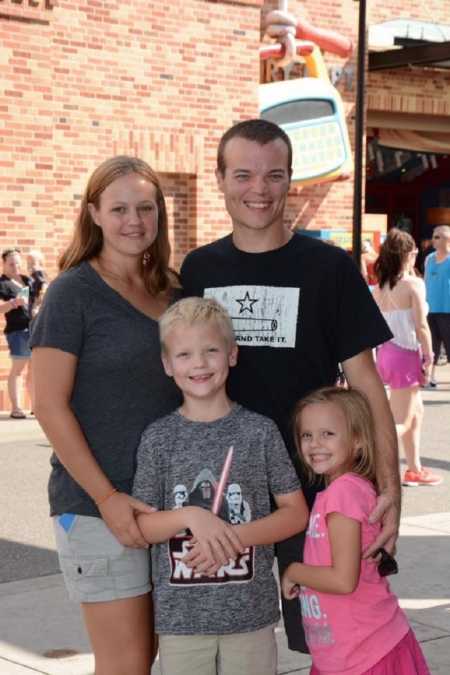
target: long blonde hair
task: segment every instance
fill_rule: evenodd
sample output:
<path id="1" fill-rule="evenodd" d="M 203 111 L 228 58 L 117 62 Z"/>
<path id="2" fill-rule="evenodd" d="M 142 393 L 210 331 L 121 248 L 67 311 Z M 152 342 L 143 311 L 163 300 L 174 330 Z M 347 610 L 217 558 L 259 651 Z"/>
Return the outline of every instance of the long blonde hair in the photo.
<path id="1" fill-rule="evenodd" d="M 358 446 L 350 471 L 370 481 L 376 486 L 376 471 L 375 430 L 373 418 L 370 406 L 365 395 L 355 389 L 348 389 L 336 387 L 325 387 L 314 391 L 299 401 L 295 407 L 293 419 L 294 425 L 294 437 L 300 460 L 310 481 L 313 482 L 316 477 L 310 466 L 304 461 L 301 451 L 301 415 L 307 406 L 317 404 L 329 403 L 337 405 L 345 417 L 349 436 L 352 441 L 358 438 Z"/>
<path id="2" fill-rule="evenodd" d="M 168 290 L 171 286 L 176 285 L 175 274 L 169 269 L 170 247 L 168 236 L 168 225 L 167 212 L 164 197 L 158 177 L 151 167 L 144 161 L 138 158 L 127 156 L 116 156 L 105 161 L 96 168 L 90 177 L 81 201 L 80 211 L 76 220 L 72 241 L 59 259 L 59 270 L 65 271 L 83 262 L 98 256 L 103 246 L 103 236 L 101 228 L 96 225 L 90 214 L 88 206 L 91 202 L 97 210 L 100 205 L 100 199 L 103 192 L 113 181 L 123 176 L 134 173 L 141 176 L 156 188 L 156 200 L 158 211 L 158 229 L 156 239 L 143 254 L 141 262 L 141 271 L 146 289 L 153 295 L 157 295 Z"/>

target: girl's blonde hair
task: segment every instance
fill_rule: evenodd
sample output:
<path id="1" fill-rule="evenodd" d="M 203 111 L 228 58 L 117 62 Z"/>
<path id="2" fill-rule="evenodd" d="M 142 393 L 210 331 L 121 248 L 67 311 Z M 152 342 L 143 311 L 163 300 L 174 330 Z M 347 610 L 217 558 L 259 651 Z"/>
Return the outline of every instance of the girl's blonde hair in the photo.
<path id="1" fill-rule="evenodd" d="M 370 481 L 376 486 L 376 468 L 375 431 L 373 417 L 367 398 L 359 390 L 334 387 L 324 387 L 313 392 L 299 401 L 295 407 L 293 420 L 294 424 L 294 437 L 299 456 L 310 482 L 314 482 L 316 476 L 310 467 L 305 463 L 301 450 L 301 414 L 309 405 L 328 403 L 337 405 L 342 412 L 346 421 L 349 437 L 352 441 L 358 438 L 358 448 L 353 460 L 350 471 Z"/>
<path id="2" fill-rule="evenodd" d="M 214 322 L 217 326 L 230 347 L 234 346 L 235 342 L 235 337 L 231 319 L 225 308 L 213 298 L 190 297 L 178 301 L 169 307 L 159 319 L 159 328 L 161 347 L 163 352 L 167 351 L 165 341 L 168 335 L 176 324 L 183 323 L 189 325 L 196 323 Z"/>
<path id="3" fill-rule="evenodd" d="M 75 228 L 72 240 L 59 261 L 59 270 L 64 271 L 77 265 L 81 262 L 86 261 L 98 256 L 103 246 L 103 236 L 101 228 L 96 225 L 90 214 L 88 205 L 92 204 L 99 210 L 101 196 L 103 192 L 112 182 L 121 177 L 134 173 L 141 176 L 155 187 L 158 213 L 158 229 L 156 239 L 143 254 L 141 262 L 141 271 L 146 289 L 153 295 L 168 291 L 170 287 L 177 285 L 175 274 L 169 269 L 170 246 L 168 236 L 168 225 L 167 212 L 163 193 L 158 177 L 151 167 L 144 161 L 138 158 L 127 156 L 116 156 L 105 161 L 96 168 L 90 177 L 82 199 L 79 213 L 75 224 Z"/>

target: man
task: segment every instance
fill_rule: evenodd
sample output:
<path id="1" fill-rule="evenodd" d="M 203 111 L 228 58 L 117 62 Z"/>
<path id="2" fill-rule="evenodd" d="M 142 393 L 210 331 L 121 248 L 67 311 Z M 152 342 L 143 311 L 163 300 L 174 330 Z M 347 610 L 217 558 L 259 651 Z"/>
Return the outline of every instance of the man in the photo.
<path id="1" fill-rule="evenodd" d="M 398 531 L 400 495 L 396 434 L 385 393 L 373 363 L 371 348 L 389 339 L 391 335 L 371 297 L 365 282 L 349 257 L 343 250 L 291 231 L 284 225 L 283 218 L 291 178 L 292 149 L 288 136 L 277 126 L 265 120 L 249 120 L 236 125 L 225 133 L 219 144 L 216 177 L 233 225 L 233 234 L 189 253 L 180 271 L 185 294 L 214 297 L 226 307 L 232 317 L 240 352 L 237 366 L 231 370 L 229 381 L 230 396 L 241 404 L 275 419 L 295 462 L 296 452 L 291 425 L 293 408 L 298 399 L 317 387 L 335 383 L 340 362 L 348 382 L 366 393 L 375 416 L 378 436 L 380 496 L 374 518 L 383 517 L 383 528 L 379 539 L 365 552 L 368 556 L 381 546 L 393 551 Z M 283 610 L 290 649 L 307 651 L 301 626 L 299 602 L 292 600 L 284 603 Z M 301 544 L 297 537 L 278 546 L 280 571 L 301 556 Z M 311 505 L 317 488 L 304 482 L 305 493 Z"/>
<path id="2" fill-rule="evenodd" d="M 441 343 L 444 345 L 448 361 L 450 357 L 450 225 L 437 226 L 433 231 L 432 241 L 435 252 L 427 256 L 425 264 L 425 279 L 427 299 L 429 306 L 428 320 L 432 337 L 432 346 L 434 354 L 433 366 L 430 381 L 430 386 L 436 387 L 435 367 L 439 359 Z"/>

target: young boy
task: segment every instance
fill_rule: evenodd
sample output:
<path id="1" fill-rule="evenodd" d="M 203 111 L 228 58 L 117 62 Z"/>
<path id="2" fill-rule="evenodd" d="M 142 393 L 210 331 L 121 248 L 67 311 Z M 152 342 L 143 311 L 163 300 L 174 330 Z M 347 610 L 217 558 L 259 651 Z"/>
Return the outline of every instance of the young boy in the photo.
<path id="1" fill-rule="evenodd" d="M 222 306 L 213 299 L 187 298 L 171 306 L 159 320 L 164 369 L 183 392 L 183 403 L 178 410 L 150 425 L 143 434 L 139 448 L 133 494 L 159 511 L 138 517 L 139 526 L 148 543 L 157 544 L 152 550 L 156 631 L 159 635 L 161 674 L 166 675 L 213 675 L 220 669 L 221 675 L 276 675 L 276 650 L 274 627 L 279 618 L 278 592 L 273 573 L 273 543 L 288 538 L 306 527 L 307 508 L 294 470 L 278 430 L 271 420 L 243 408 L 228 398 L 225 387 L 229 368 L 237 363 L 237 350 L 230 318 Z M 278 508 L 271 513 L 270 494 Z"/>

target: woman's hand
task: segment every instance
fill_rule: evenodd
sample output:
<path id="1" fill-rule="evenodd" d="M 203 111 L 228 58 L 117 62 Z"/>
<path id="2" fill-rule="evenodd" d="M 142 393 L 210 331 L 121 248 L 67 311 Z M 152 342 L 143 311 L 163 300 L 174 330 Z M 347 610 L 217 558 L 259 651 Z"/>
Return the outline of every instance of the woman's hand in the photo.
<path id="1" fill-rule="evenodd" d="M 283 575 L 281 583 L 281 588 L 283 596 L 286 600 L 291 600 L 299 596 L 300 592 L 300 586 L 291 576 L 295 568 L 298 563 L 291 563 L 286 570 Z"/>
<path id="2" fill-rule="evenodd" d="M 103 520 L 114 535 L 122 545 L 134 548 L 148 548 L 148 544 L 142 535 L 136 523 L 136 513 L 153 513 L 155 509 L 125 493 L 119 492 L 115 492 L 98 507 Z"/>
<path id="3" fill-rule="evenodd" d="M 237 555 L 244 552 L 244 548 L 239 539 L 234 527 L 210 512 L 200 507 L 186 507 L 187 517 L 187 525 L 193 535 L 193 550 L 182 559 L 184 563 L 198 572 L 211 574 L 213 570 L 217 571 L 219 567 L 228 563 L 230 559 L 234 559 Z"/>

